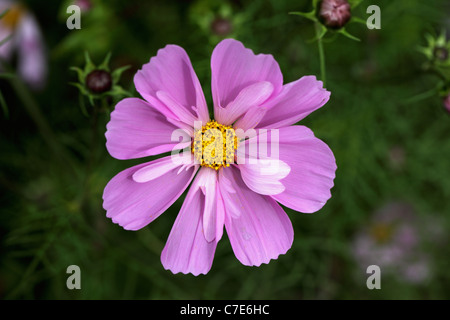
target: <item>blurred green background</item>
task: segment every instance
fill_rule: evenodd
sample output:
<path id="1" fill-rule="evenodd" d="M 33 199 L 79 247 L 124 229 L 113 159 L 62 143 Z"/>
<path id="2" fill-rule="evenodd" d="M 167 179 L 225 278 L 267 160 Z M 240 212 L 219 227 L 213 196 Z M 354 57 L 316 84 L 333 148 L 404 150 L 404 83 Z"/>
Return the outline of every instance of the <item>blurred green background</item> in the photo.
<path id="1" fill-rule="evenodd" d="M 154 222 L 139 231 L 126 231 L 106 217 L 102 205 L 102 189 L 116 173 L 143 160 L 118 161 L 106 152 L 104 135 L 109 114 L 104 111 L 94 116 L 93 109 L 72 83 L 78 79 L 71 66 L 84 67 L 86 50 L 97 65 L 111 52 L 110 67 L 132 66 L 121 76 L 120 85 L 137 97 L 132 80 L 134 73 L 166 44 L 178 44 L 187 50 L 211 107 L 210 80 L 210 55 L 215 45 L 224 37 L 234 37 L 258 53 L 271 53 L 279 63 L 286 83 L 307 75 L 320 75 L 317 43 L 313 42 L 315 25 L 306 19 L 288 13 L 294 11 L 311 11 L 310 0 L 242 0 L 216 1 L 194 0 L 144 1 L 92 0 L 90 9 L 82 13 L 81 30 L 68 30 L 66 25 L 68 1 L 23 1 L 40 23 L 46 45 L 49 72 L 46 85 L 42 91 L 31 91 L 17 79 L 1 76 L 0 87 L 7 109 L 0 117 L 0 297 L 6 299 L 450 299 L 450 251 L 447 234 L 450 227 L 450 118 L 437 94 L 421 99 L 412 98 L 435 87 L 440 78 L 422 70 L 426 57 L 416 49 L 426 44 L 425 33 L 436 34 L 450 26 L 448 1 L 395 0 L 363 1 L 352 14 L 367 20 L 366 6 L 377 4 L 381 9 L 381 30 L 368 30 L 364 24 L 350 23 L 346 29 L 362 41 L 357 42 L 340 35 L 327 35 L 324 44 L 327 72 L 327 88 L 332 94 L 329 102 L 302 122 L 330 146 L 336 156 L 338 168 L 331 199 L 320 212 L 309 215 L 286 210 L 294 226 L 295 236 L 292 248 L 278 259 L 260 267 L 245 267 L 237 260 L 225 235 L 218 245 L 212 269 L 206 276 L 174 275 L 161 266 L 160 255 L 184 196 Z M 381 265 L 381 290 L 369 290 L 366 286 L 368 264 Z M 77 264 L 81 269 L 81 290 L 68 290 L 66 267 Z M 405 225 L 409 231 L 407 244 L 398 238 Z M 219 29 L 210 27 L 217 17 L 222 24 Z M 379 213 L 396 218 L 395 222 L 381 218 Z M 79 104 L 85 104 L 89 117 L 83 114 Z M 112 110 L 116 101 L 107 100 Z"/>

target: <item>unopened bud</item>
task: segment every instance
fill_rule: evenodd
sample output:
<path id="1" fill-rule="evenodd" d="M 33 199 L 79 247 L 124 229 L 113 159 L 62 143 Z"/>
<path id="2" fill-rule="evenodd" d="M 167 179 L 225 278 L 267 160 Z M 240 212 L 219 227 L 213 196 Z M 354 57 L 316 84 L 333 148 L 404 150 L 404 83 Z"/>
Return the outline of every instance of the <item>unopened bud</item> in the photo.
<path id="1" fill-rule="evenodd" d="M 112 86 L 112 78 L 110 73 L 104 70 L 94 70 L 87 75 L 86 80 L 86 87 L 93 93 L 98 94 L 106 92 L 110 90 Z"/>
<path id="2" fill-rule="evenodd" d="M 90 10 L 92 8 L 92 4 L 90 0 L 75 0 L 74 3 L 74 4 L 78 6 L 82 12 L 86 12 Z"/>
<path id="3" fill-rule="evenodd" d="M 232 29 L 232 25 L 229 19 L 218 17 L 216 18 L 215 18 L 211 24 L 211 29 L 213 33 L 219 36 L 225 36 L 231 33 Z"/>
<path id="4" fill-rule="evenodd" d="M 448 59 L 449 53 L 447 49 L 443 47 L 435 47 L 433 51 L 434 58 L 440 61 L 444 61 Z"/>
<path id="5" fill-rule="evenodd" d="M 347 0 L 324 0 L 319 3 L 319 18 L 325 26 L 333 29 L 337 29 L 341 28 L 350 20 L 351 16 L 351 7 Z"/>

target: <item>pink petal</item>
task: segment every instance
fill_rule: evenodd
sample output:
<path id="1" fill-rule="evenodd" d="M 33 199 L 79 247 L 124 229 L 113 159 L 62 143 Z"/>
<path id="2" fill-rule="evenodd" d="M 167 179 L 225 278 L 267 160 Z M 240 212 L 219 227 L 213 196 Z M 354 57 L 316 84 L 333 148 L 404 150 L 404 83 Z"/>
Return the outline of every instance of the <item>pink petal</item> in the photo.
<path id="1" fill-rule="evenodd" d="M 115 109 L 111 114 L 111 120 L 107 125 L 106 140 L 107 138 L 106 146 L 110 154 L 117 159 L 131 159 L 149 156 L 171 151 L 180 142 L 171 140 L 172 134 L 178 127 L 168 122 L 162 114 L 155 110 L 146 102 L 137 98 L 127 98 L 122 100 L 116 105 Z M 183 140 L 187 142 L 190 141 L 190 137 L 187 133 L 183 135 Z"/>
<path id="2" fill-rule="evenodd" d="M 273 86 L 270 82 L 262 81 L 253 84 L 241 90 L 237 97 L 225 107 L 220 107 L 220 106 L 215 109 L 215 119 L 220 123 L 224 125 L 230 125 L 238 119 L 242 115 L 247 112 L 250 108 L 258 106 L 268 99 L 271 95 L 273 91 Z"/>
<path id="3" fill-rule="evenodd" d="M 241 42 L 231 39 L 225 39 L 218 44 L 213 51 L 211 59 L 212 79 L 212 92 L 214 103 L 215 115 L 219 107 L 226 107 L 230 102 L 234 101 L 241 91 L 249 86 L 258 82 L 265 81 L 270 82 L 273 86 L 273 95 L 277 95 L 281 90 L 283 82 L 283 78 L 278 64 L 271 55 L 260 54 L 256 55 L 250 49 L 246 49 Z"/>
<path id="4" fill-rule="evenodd" d="M 264 195 L 275 195 L 283 192 L 285 189 L 284 185 L 280 181 L 288 175 L 290 171 L 290 167 L 283 161 L 270 158 L 266 159 L 256 159 L 258 163 L 250 163 L 240 164 L 239 167 L 243 181 L 254 192 Z"/>
<path id="5" fill-rule="evenodd" d="M 249 129 L 252 129 L 256 127 L 263 118 L 267 112 L 267 108 L 266 108 L 262 106 L 255 106 L 257 107 L 252 107 L 241 117 L 235 122 L 234 127 L 234 128 L 239 129 L 246 131 Z"/>
<path id="6" fill-rule="evenodd" d="M 230 167 L 223 170 L 223 175 L 227 177 L 234 185 L 236 193 L 230 197 L 235 202 L 234 207 L 239 208 L 240 212 L 237 219 L 232 217 L 238 214 L 229 212 L 230 207 L 226 206 L 226 212 L 225 227 L 234 252 L 239 261 L 245 265 L 254 266 L 258 266 L 263 263 L 267 263 L 272 259 L 277 259 L 279 255 L 287 252 L 290 248 L 292 244 L 294 234 L 292 225 L 288 217 L 281 207 L 270 197 L 257 194 L 250 190 L 242 180 L 237 169 Z M 228 193 L 221 188 L 222 195 Z M 221 186 L 221 177 L 219 174 L 219 185 Z"/>
<path id="7" fill-rule="evenodd" d="M 162 162 L 166 162 L 171 157 L 167 157 L 132 167 L 121 172 L 111 179 L 104 189 L 103 198 L 103 207 L 107 212 L 107 217 L 112 218 L 113 222 L 118 224 L 128 230 L 137 230 L 149 224 L 174 203 L 187 187 L 191 181 L 196 171 L 196 167 L 192 166 L 180 171 L 176 168 L 168 171 L 150 181 L 141 183 L 137 182 L 133 179 L 133 175 L 138 171 L 148 166 L 158 166 Z"/>
<path id="8" fill-rule="evenodd" d="M 15 40 L 18 45 L 19 68 L 19 72 L 22 78 L 34 89 L 42 89 L 45 85 L 48 71 L 43 37 L 37 21 L 33 15 L 28 13 L 23 17 L 21 19 L 18 28 L 16 31 L 16 38 Z"/>
<path id="9" fill-rule="evenodd" d="M 175 45 L 168 45 L 164 48 L 159 50 L 156 56 L 151 58 L 149 63 L 145 64 L 136 74 L 134 78 L 135 87 L 140 94 L 155 108 L 168 117 L 177 120 L 182 120 L 179 118 L 186 118 L 187 114 L 205 123 L 209 120 L 209 113 L 200 83 L 194 71 L 189 58 L 183 48 Z M 167 103 L 167 101 L 161 101 L 161 97 L 158 97 L 158 92 L 164 92 L 166 96 L 177 103 Z M 193 126 L 193 123 L 189 125 Z"/>
<path id="10" fill-rule="evenodd" d="M 218 183 L 220 188 L 219 192 L 224 206 L 222 209 L 218 204 L 218 210 L 224 209 L 227 215 L 229 215 L 234 218 L 238 218 L 240 215 L 240 211 L 239 202 L 237 199 L 237 192 L 234 188 L 235 186 L 232 180 L 228 180 L 234 176 L 229 174 L 228 175 L 224 175 L 225 170 L 219 170 L 219 176 Z"/>
<path id="11" fill-rule="evenodd" d="M 314 111 L 321 107 L 329 100 L 330 92 L 323 88 L 322 82 L 317 80 L 314 76 L 305 76 L 296 81 L 284 85 L 280 94 L 272 99 L 264 105 L 268 110 L 263 118 L 257 126 L 259 128 L 271 128 L 271 129 L 289 126 L 298 122 Z"/>
<path id="12" fill-rule="evenodd" d="M 15 43 L 14 43 L 13 39 L 9 39 L 11 40 L 7 41 L 1 45 L 0 46 L 0 57 L 5 60 L 7 61 L 11 59 L 13 52 Z M 12 28 L 7 28 L 1 25 L 0 30 L 0 41 L 4 40 L 5 39 L 10 36 L 13 32 Z M 3 12 L 7 8 L 3 9 L 0 6 L 0 12 Z M 3 68 L 0 64 L 0 72 L 1 70 L 2 72 Z"/>
<path id="13" fill-rule="evenodd" d="M 288 176 L 281 181 L 285 188 L 285 192 L 271 197 L 284 205 L 294 210 L 306 213 L 311 213 L 321 209 L 331 196 L 330 190 L 334 185 L 333 181 L 335 177 L 336 163 L 333 153 L 327 145 L 319 139 L 315 138 L 311 130 L 303 126 L 290 126 L 292 127 L 281 128 L 279 132 L 279 158 L 290 166 L 291 170 Z"/>
<path id="14" fill-rule="evenodd" d="M 188 151 L 180 155 L 180 158 L 176 160 L 179 160 L 183 162 L 174 161 L 173 156 L 161 158 L 156 161 L 153 161 L 151 164 L 140 169 L 135 172 L 132 177 L 135 182 L 144 183 L 153 180 L 162 176 L 173 169 L 178 168 L 182 165 L 185 165 L 183 169 L 186 169 L 187 166 L 191 166 L 194 162 L 193 155 Z"/>
<path id="15" fill-rule="evenodd" d="M 177 117 L 182 123 L 191 124 L 192 124 L 193 127 L 194 122 L 198 120 L 187 108 L 185 108 L 176 101 L 169 93 L 162 91 L 157 91 L 156 94 L 157 98 L 168 107 L 171 111 L 175 113 Z"/>
<path id="16" fill-rule="evenodd" d="M 0 20 L 0 41 L 1 41 L 12 35 L 12 38 L 0 45 L 0 58 L 8 61 L 12 58 L 13 52 L 16 48 L 17 44 L 17 36 L 15 33 L 15 29 L 11 26 L 5 24 Z M 2 13 L 9 9 L 11 9 L 15 4 L 10 1 L 0 0 L 0 13 Z M 0 73 L 3 69 L 3 67 L 0 63 Z"/>
<path id="17" fill-rule="evenodd" d="M 191 273 L 196 276 L 200 274 L 206 274 L 211 268 L 218 240 L 216 239 L 209 241 L 205 238 L 205 234 L 203 228 L 204 224 L 205 206 L 205 198 L 216 194 L 203 193 L 202 188 L 205 181 L 210 179 L 210 175 L 209 168 L 202 168 L 193 183 L 189 191 L 173 226 L 161 255 L 161 261 L 165 269 L 171 270 L 174 273 Z M 214 210 L 211 214 L 216 214 Z"/>
<path id="18" fill-rule="evenodd" d="M 198 186 L 201 190 L 204 196 L 203 224 L 203 230 L 205 238 L 208 242 L 213 241 L 216 235 L 216 224 L 217 194 L 216 190 L 217 180 L 217 172 L 213 169 L 205 167 L 201 169 L 197 177 L 197 182 Z"/>
<path id="19" fill-rule="evenodd" d="M 223 231 L 225 219 L 225 209 L 226 205 L 220 191 L 219 181 L 217 179 L 216 190 L 216 201 L 217 205 L 216 216 L 216 229 L 215 240 L 218 242 L 221 238 L 223 234 Z"/>

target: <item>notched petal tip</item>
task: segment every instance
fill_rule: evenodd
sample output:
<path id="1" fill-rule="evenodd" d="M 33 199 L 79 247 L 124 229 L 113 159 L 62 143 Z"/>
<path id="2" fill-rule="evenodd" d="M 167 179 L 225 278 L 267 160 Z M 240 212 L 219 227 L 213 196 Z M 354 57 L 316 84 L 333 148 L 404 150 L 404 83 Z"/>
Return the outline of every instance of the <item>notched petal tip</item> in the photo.
<path id="1" fill-rule="evenodd" d="M 166 266 L 162 263 L 164 269 L 171 272 L 173 275 L 178 274 L 191 275 L 197 277 L 203 275 L 205 275 L 211 270 L 209 269 L 205 271 L 198 271 L 180 270 L 171 268 Z"/>
<path id="2" fill-rule="evenodd" d="M 277 260 L 282 256 L 286 254 L 291 248 L 293 243 L 293 241 L 292 240 L 290 247 L 285 250 L 284 252 L 280 252 L 280 253 L 272 257 L 267 258 L 267 259 L 260 262 L 256 264 L 247 264 L 241 261 L 242 264 L 249 267 L 259 267 L 264 264 L 267 265 L 273 260 Z"/>

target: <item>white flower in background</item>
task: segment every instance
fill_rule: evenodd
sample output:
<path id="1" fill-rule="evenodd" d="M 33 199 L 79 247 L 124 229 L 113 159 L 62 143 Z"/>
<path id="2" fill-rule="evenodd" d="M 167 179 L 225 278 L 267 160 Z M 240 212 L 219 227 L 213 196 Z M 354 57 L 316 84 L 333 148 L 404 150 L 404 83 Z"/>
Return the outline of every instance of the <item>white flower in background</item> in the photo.
<path id="1" fill-rule="evenodd" d="M 38 90 L 43 88 L 46 82 L 47 70 L 47 65 L 45 49 L 42 34 L 36 19 L 31 12 L 26 9 L 23 5 L 16 1 L 0 0 L 0 14 L 7 10 L 9 11 L 0 19 L 0 41 L 12 37 L 0 46 L 0 59 L 11 62 L 15 53 L 17 56 L 17 71 L 19 76 L 32 88 Z"/>

